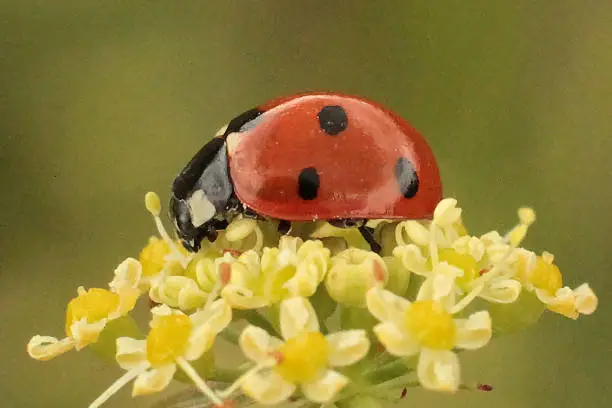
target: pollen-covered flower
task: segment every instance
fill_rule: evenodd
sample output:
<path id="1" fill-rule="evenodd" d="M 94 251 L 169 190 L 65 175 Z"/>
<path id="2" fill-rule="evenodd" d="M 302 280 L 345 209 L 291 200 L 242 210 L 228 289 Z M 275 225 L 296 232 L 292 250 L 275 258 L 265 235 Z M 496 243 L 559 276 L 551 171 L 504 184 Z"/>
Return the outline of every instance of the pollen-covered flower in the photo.
<path id="1" fill-rule="evenodd" d="M 368 353 L 369 342 L 366 332 L 362 330 L 342 331 L 326 335 L 320 332 L 318 319 L 310 302 L 306 298 L 296 297 L 282 302 L 280 308 L 280 324 L 282 340 L 271 335 L 259 327 L 249 326 L 245 329 L 240 337 L 240 346 L 247 357 L 261 367 L 243 378 L 241 385 L 243 392 L 259 402 L 266 404 L 275 404 L 287 400 L 294 392 L 298 386 L 308 400 L 319 403 L 330 401 L 349 381 L 347 377 L 331 368 L 351 365 L 360 360 Z"/>
<path id="2" fill-rule="evenodd" d="M 139 279 L 141 271 L 140 263 L 134 259 L 128 258 L 118 266 L 115 272 L 116 277 L 110 285 L 111 289 L 93 288 L 86 290 L 82 287 L 78 287 L 78 296 L 72 299 L 67 305 L 65 329 L 66 337 L 60 340 L 54 337 L 37 335 L 32 338 L 27 346 L 28 355 L 38 360 L 49 360 L 74 348 L 79 350 L 92 343 L 96 342 L 109 321 L 116 319 L 129 313 L 133 308 L 140 294 L 139 290 L 135 284 Z"/>
<path id="3" fill-rule="evenodd" d="M 235 308 L 248 309 L 258 308 L 275 303 L 292 296 L 299 296 L 308 297 L 314 294 L 319 284 L 324 278 L 327 272 L 330 255 L 330 251 L 319 241 L 304 241 L 298 237 L 282 237 L 277 248 L 264 248 L 261 257 L 256 251 L 248 251 L 240 255 L 236 261 L 231 263 L 231 275 L 229 283 L 225 286 L 222 292 L 223 297 Z"/>
<path id="4" fill-rule="evenodd" d="M 527 289 L 535 293 L 540 301 L 547 305 L 547 309 L 573 319 L 577 319 L 580 314 L 590 315 L 596 310 L 598 302 L 598 298 L 586 282 L 574 289 L 568 287 L 563 285 L 563 278 L 559 268 L 554 262 L 554 256 L 548 252 L 544 252 L 541 256 L 531 257 L 531 263 L 528 259 L 528 255 L 523 255 L 519 277 Z"/>
<path id="5" fill-rule="evenodd" d="M 173 378 L 178 366 L 212 402 L 220 406 L 223 402 L 206 384 L 189 362 L 197 360 L 212 347 L 215 337 L 231 322 L 231 309 L 223 299 L 214 302 L 207 308 L 188 316 L 178 310 L 174 310 L 165 305 L 159 306 L 151 310 L 152 314 L 151 329 L 145 341 L 124 337 L 118 338 L 116 359 L 119 365 L 128 371 L 93 402 L 89 408 L 97 408 L 130 381 L 134 380 L 133 395 L 144 395 L 158 392 L 166 388 Z"/>
<path id="6" fill-rule="evenodd" d="M 401 357 L 409 357 L 419 355 L 417 370 L 418 379 L 425 388 L 443 391 L 456 391 L 461 383 L 458 356 L 452 351 L 453 348 L 476 349 L 485 346 L 491 338 L 491 320 L 487 311 L 476 312 L 465 319 L 455 319 L 442 303 L 431 299 L 423 299 L 412 302 L 376 286 L 367 293 L 367 308 L 381 323 L 375 326 L 373 330 L 379 340 L 390 354 Z"/>

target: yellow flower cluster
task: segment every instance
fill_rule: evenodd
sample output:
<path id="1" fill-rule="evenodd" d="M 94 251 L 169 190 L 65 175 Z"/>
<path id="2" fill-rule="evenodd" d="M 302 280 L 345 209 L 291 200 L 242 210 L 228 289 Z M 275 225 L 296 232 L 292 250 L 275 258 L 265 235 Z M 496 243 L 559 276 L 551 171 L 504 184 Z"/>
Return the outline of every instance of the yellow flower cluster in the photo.
<path id="1" fill-rule="evenodd" d="M 167 233 L 160 218 L 161 207 L 158 195 L 149 192 L 144 201 L 158 228 L 159 237 L 151 237 L 137 259 L 127 258 L 116 270 L 108 288 L 79 289 L 77 297 L 68 302 L 65 339 L 34 335 L 27 348 L 30 357 L 45 361 L 72 349 L 101 345 L 104 335 L 112 338 L 111 347 L 117 364 L 127 371 L 89 406 L 97 407 L 132 380 L 134 396 L 162 391 L 174 379 L 187 378 L 217 407 L 225 407 L 239 392 L 262 404 L 277 404 L 292 398 L 320 404 L 348 400 L 358 405 L 360 397 L 387 399 L 399 388 L 413 384 L 434 390 L 454 392 L 463 386 L 457 349 L 481 349 L 490 341 L 493 332 L 516 331 L 535 323 L 545 309 L 573 318 L 596 311 L 597 297 L 586 283 L 574 289 L 564 286 L 561 273 L 550 253 L 537 254 L 519 246 L 536 216 L 530 208 L 519 209 L 519 224 L 503 236 L 495 231 L 478 236 L 468 234 L 455 199 L 445 199 L 438 204 L 432 220 L 392 222 L 385 220 L 369 221 L 383 250 L 374 254 L 354 228 L 340 229 L 322 221 L 295 228 L 296 236 L 279 236 L 274 222 L 236 217 L 214 242 L 204 242 L 199 253 L 188 253 Z M 127 318 L 139 297 L 147 297 L 152 305 L 149 334 L 139 336 L 115 326 L 112 322 Z M 212 348 L 217 335 L 237 345 L 248 362 L 234 370 L 214 363 Z M 226 389 L 212 389 L 203 378 L 227 383 Z"/>

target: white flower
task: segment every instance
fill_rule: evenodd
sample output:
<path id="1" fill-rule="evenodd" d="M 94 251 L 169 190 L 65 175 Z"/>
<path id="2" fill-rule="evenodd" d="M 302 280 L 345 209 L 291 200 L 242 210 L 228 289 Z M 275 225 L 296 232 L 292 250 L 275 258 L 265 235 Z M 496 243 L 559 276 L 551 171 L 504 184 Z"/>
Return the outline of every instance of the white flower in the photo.
<path id="1" fill-rule="evenodd" d="M 367 295 L 367 308 L 381 323 L 374 327 L 374 332 L 388 352 L 396 356 L 407 357 L 419 355 L 417 374 L 420 382 L 425 388 L 453 392 L 457 390 L 460 384 L 460 376 L 459 361 L 452 348 L 476 349 L 486 345 L 490 339 L 492 331 L 490 315 L 485 311 L 476 312 L 465 319 L 453 319 L 451 315 L 440 302 L 428 298 L 411 302 L 379 287 L 370 290 Z"/>
<path id="2" fill-rule="evenodd" d="M 127 372 L 92 403 L 89 408 L 95 408 L 99 406 L 130 381 L 134 379 L 133 396 L 144 395 L 158 392 L 166 388 L 173 378 L 178 365 L 201 391 L 207 395 L 214 403 L 221 404 L 222 400 L 214 394 L 188 362 L 198 359 L 212 347 L 216 335 L 231 322 L 231 307 L 222 299 L 214 302 L 207 308 L 188 316 L 181 312 L 164 305 L 152 309 L 151 329 L 146 340 L 138 340 L 127 337 L 118 338 L 116 360 Z"/>
<path id="3" fill-rule="evenodd" d="M 333 333 L 326 336 L 320 333 L 318 319 L 312 306 L 306 298 L 295 297 L 282 302 L 280 306 L 280 327 L 283 340 L 273 336 L 262 329 L 254 326 L 247 326 L 240 337 L 239 344 L 246 356 L 251 360 L 259 364 L 262 368 L 246 376 L 241 384 L 243 392 L 262 404 L 275 404 L 287 400 L 299 385 L 306 399 L 319 403 L 330 401 L 348 382 L 348 378 L 331 368 L 351 365 L 363 358 L 368 353 L 369 343 L 366 332 L 362 330 L 352 330 Z"/>
<path id="4" fill-rule="evenodd" d="M 74 298 L 68 303 L 66 317 L 66 337 L 60 340 L 54 337 L 37 335 L 32 337 L 27 346 L 28 354 L 33 358 L 39 360 L 49 360 L 74 348 L 79 350 L 97 341 L 100 334 L 109 321 L 116 319 L 125 315 L 133 309 L 140 294 L 137 284 L 140 277 L 141 269 L 140 263 L 134 259 L 128 258 L 118 266 L 115 272 L 115 279 L 110 283 L 111 291 L 100 288 L 91 288 L 87 291 L 82 287 L 77 288 L 78 296 Z"/>

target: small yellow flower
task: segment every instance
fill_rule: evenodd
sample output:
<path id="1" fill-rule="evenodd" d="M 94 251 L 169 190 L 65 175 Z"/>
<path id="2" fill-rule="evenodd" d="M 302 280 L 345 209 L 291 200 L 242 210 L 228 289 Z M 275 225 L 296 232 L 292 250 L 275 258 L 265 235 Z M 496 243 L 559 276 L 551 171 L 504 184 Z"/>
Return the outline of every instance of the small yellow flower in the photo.
<path id="1" fill-rule="evenodd" d="M 283 340 L 272 336 L 262 329 L 254 326 L 247 326 L 240 337 L 239 344 L 246 356 L 258 364 L 259 369 L 242 378 L 240 385 L 244 393 L 262 404 L 278 404 L 288 399 L 299 385 L 307 400 L 319 403 L 329 402 L 348 382 L 348 378 L 329 367 L 341 367 L 351 365 L 363 358 L 369 350 L 369 342 L 366 332 L 362 330 L 341 331 L 324 336 L 319 330 L 319 322 L 310 302 L 306 298 L 296 297 L 282 302 L 280 306 L 280 326 Z"/>
<path id="2" fill-rule="evenodd" d="M 523 283 L 527 289 L 535 293 L 540 301 L 544 303 L 550 311 L 561 314 L 572 319 L 577 319 L 580 314 L 590 315 L 596 310 L 598 303 L 598 298 L 592 290 L 589 285 L 585 283 L 573 289 L 563 285 L 563 278 L 559 268 L 554 262 L 554 256 L 547 252 L 545 252 L 540 256 L 535 257 L 535 262 L 523 261 L 521 265 L 522 269 L 519 274 Z"/>
<path id="3" fill-rule="evenodd" d="M 148 277 L 152 277 L 160 273 L 166 264 L 166 257 L 172 253 L 171 249 L 166 241 L 157 237 L 153 236 L 150 237 L 147 245 L 142 250 L 139 255 L 139 259 L 142 265 L 143 272 L 143 276 Z"/>
<path id="4" fill-rule="evenodd" d="M 350 248 L 332 257 L 330 269 L 325 280 L 325 284 L 327 291 L 332 298 L 341 304 L 356 307 L 365 307 L 365 295 L 368 290 L 378 284 L 386 284 L 388 277 L 387 265 L 381 257 L 373 252 L 355 248 Z"/>
<path id="5" fill-rule="evenodd" d="M 134 380 L 132 396 L 145 395 L 161 391 L 167 387 L 173 378 L 178 366 L 213 403 L 222 406 L 223 400 L 212 391 L 189 363 L 200 358 L 206 352 L 210 350 L 217 334 L 227 327 L 231 320 L 231 308 L 224 300 L 220 299 L 213 302 L 206 308 L 188 316 L 180 311 L 172 309 L 165 305 L 159 306 L 151 310 L 153 318 L 150 324 L 151 330 L 145 340 L 138 340 L 127 337 L 118 338 L 116 359 L 118 363 L 126 372 L 88 407 L 97 408 L 125 385 Z"/>
<path id="6" fill-rule="evenodd" d="M 458 357 L 452 350 L 453 348 L 474 349 L 482 347 L 488 343 L 492 332 L 490 315 L 485 311 L 476 312 L 465 319 L 454 319 L 452 315 L 442 303 L 431 299 L 422 299 L 411 302 L 377 286 L 367 293 L 367 308 L 381 323 L 374 327 L 373 331 L 389 353 L 396 356 L 409 357 L 419 354 L 417 373 L 420 382 L 425 388 L 443 391 L 456 391 L 461 383 Z"/>
<path id="7" fill-rule="evenodd" d="M 489 233 L 486 239 L 466 235 L 456 236 L 451 230 L 444 232 L 444 238 L 438 237 L 430 241 L 428 246 L 422 247 L 415 244 L 408 244 L 397 246 L 393 251 L 393 255 L 400 260 L 403 266 L 414 273 L 427 278 L 424 286 L 431 285 L 430 289 L 436 289 L 437 294 L 431 295 L 436 299 L 440 299 L 445 296 L 453 296 L 458 295 L 466 298 L 461 307 L 466 306 L 471 300 L 478 296 L 488 301 L 498 303 L 512 303 L 518 299 L 522 286 L 515 277 L 517 256 L 512 252 L 516 250 L 506 243 L 502 237 L 495 232 Z M 435 256 L 431 256 L 431 250 L 435 251 Z M 403 230 L 411 228 L 403 226 Z M 433 228 L 434 233 L 439 230 Z M 452 297 L 450 301 L 455 302 Z"/>
<path id="8" fill-rule="evenodd" d="M 230 265 L 235 260 L 228 252 L 222 256 L 216 256 L 213 252 L 208 255 L 202 254 L 196 255 L 190 262 L 187 268 L 187 276 L 166 276 L 158 280 L 149 290 L 149 296 L 154 302 L 167 305 L 174 308 L 178 308 L 185 311 L 192 310 L 203 307 L 209 298 L 217 296 L 217 292 L 223 284 L 220 272 L 224 265 Z"/>
<path id="9" fill-rule="evenodd" d="M 260 222 L 250 218 L 245 218 L 238 216 L 230 223 L 224 231 L 220 231 L 217 239 L 212 243 L 205 243 L 205 248 L 220 250 L 236 250 L 242 252 L 250 250 L 261 251 L 264 244 L 264 234 L 260 226 Z"/>
<path id="10" fill-rule="evenodd" d="M 248 251 L 239 256 L 237 260 L 231 264 L 231 275 L 229 283 L 225 286 L 222 292 L 223 297 L 235 308 L 242 309 L 254 309 L 278 302 L 286 298 L 294 296 L 312 296 L 327 273 L 330 251 L 319 241 L 303 241 L 299 238 L 286 236 L 281 238 L 278 248 L 264 248 L 261 257 L 254 251 Z"/>
<path id="11" fill-rule="evenodd" d="M 74 348 L 79 350 L 97 341 L 100 334 L 109 321 L 116 319 L 129 313 L 133 308 L 140 294 L 139 290 L 133 283 L 139 280 L 141 267 L 139 262 L 129 257 L 115 271 L 115 276 L 125 276 L 124 280 L 117 278 L 110 284 L 111 289 L 93 288 L 86 290 L 82 287 L 78 287 L 78 296 L 72 299 L 67 305 L 66 320 L 66 337 L 60 340 L 54 337 L 35 335 L 27 345 L 28 354 L 33 358 L 39 360 L 49 360 Z"/>

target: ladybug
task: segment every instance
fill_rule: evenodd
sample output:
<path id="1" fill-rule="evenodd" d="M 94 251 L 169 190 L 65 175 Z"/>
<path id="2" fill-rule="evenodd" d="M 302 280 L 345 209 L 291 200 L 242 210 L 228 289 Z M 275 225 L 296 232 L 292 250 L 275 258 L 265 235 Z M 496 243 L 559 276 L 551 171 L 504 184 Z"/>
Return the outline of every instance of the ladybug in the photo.
<path id="1" fill-rule="evenodd" d="M 357 226 L 374 251 L 381 250 L 373 236 L 373 230 L 365 226 L 367 219 L 429 219 L 442 196 L 439 172 L 433 153 L 424 138 L 402 118 L 382 106 L 359 97 L 335 93 L 315 92 L 295 95 L 276 99 L 236 116 L 199 150 L 173 182 L 170 204 L 170 215 L 183 245 L 190 251 L 198 251 L 204 238 L 215 241 L 218 230 L 225 228 L 230 220 L 237 215 L 279 220 L 279 231 L 287 233 L 292 221 L 326 220 L 336 226 L 345 227 Z"/>

